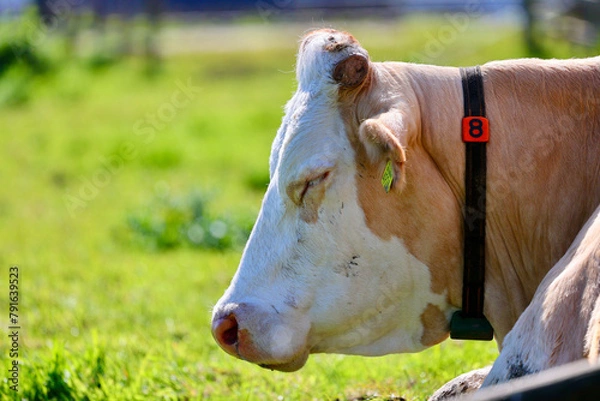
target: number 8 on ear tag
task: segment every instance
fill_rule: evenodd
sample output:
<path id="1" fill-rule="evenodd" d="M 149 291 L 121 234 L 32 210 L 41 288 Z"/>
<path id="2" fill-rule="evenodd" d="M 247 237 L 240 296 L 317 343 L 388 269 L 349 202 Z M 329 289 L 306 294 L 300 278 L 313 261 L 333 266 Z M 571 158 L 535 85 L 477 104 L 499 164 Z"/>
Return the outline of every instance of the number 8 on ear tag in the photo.
<path id="1" fill-rule="evenodd" d="M 394 179 L 394 174 L 392 164 L 390 160 L 388 160 L 385 167 L 381 181 L 383 187 L 386 193 L 389 193 L 390 190 Z"/>

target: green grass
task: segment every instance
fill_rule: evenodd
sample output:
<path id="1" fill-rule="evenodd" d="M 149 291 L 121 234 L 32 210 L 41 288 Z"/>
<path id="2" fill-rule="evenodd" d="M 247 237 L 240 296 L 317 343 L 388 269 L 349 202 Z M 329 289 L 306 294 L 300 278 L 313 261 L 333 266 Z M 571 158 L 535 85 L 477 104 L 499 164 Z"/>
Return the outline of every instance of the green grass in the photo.
<path id="1" fill-rule="evenodd" d="M 120 239 L 128 217 L 146 208 L 157 197 L 181 197 L 195 191 L 211 194 L 210 213 L 251 220 L 256 214 L 266 185 L 270 144 L 281 119 L 282 107 L 295 88 L 293 69 L 296 43 L 291 42 L 288 50 L 174 56 L 164 60 L 160 73 L 149 77 L 141 60 L 130 59 L 93 71 L 81 60 L 65 61 L 51 73 L 29 77 L 22 103 L 7 103 L 0 109 L 2 161 L 0 167 L 3 189 L 0 195 L 1 334 L 8 336 L 8 268 L 13 265 L 19 266 L 20 381 L 18 395 L 8 389 L 10 383 L 0 376 L 0 399 L 78 399 L 345 400 L 367 395 L 399 395 L 409 400 L 424 399 L 443 383 L 461 373 L 490 363 L 496 356 L 495 344 L 448 342 L 419 354 L 367 358 L 331 355 L 314 355 L 300 372 L 286 374 L 267 371 L 225 355 L 212 340 L 209 328 L 210 310 L 228 284 L 239 262 L 240 249 L 219 251 L 182 246 L 166 252 L 151 251 Z M 445 20 L 414 18 L 375 29 L 341 23 L 341 28 L 353 31 L 375 60 L 417 58 Z M 473 23 L 428 63 L 462 65 L 525 55 L 517 31 L 502 26 L 488 35 L 485 24 Z M 10 365 L 8 341 L 0 341 L 0 370 L 7 372 Z M 173 107 L 173 95 L 182 100 L 181 85 L 194 86 L 184 107 Z M 151 121 L 162 114 L 157 124 Z"/>

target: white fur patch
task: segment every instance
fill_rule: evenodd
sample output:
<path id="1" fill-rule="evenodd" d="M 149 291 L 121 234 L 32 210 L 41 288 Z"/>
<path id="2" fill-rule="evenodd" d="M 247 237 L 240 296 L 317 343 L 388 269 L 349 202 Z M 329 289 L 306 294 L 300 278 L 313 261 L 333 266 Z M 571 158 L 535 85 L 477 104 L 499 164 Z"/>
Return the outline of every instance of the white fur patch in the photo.
<path id="1" fill-rule="evenodd" d="M 426 348 L 420 343 L 423 332 L 421 316 L 429 304 L 439 307 L 448 317 L 452 312 L 446 302 L 446 295 L 431 292 L 431 276 L 428 267 L 411 255 L 399 239 L 382 240 L 367 227 L 363 211 L 358 203 L 353 150 L 346 136 L 335 130 L 342 130 L 341 120 L 334 108 L 312 118 L 308 115 L 298 118 L 310 120 L 313 127 L 319 126 L 327 135 L 304 128 L 286 131 L 279 151 L 279 159 L 259 217 L 232 285 L 219 305 L 231 303 L 252 303 L 263 310 L 278 311 L 280 324 L 272 328 L 279 334 L 260 333 L 281 341 L 272 343 L 269 353 L 278 354 L 281 347 L 289 347 L 281 333 L 296 332 L 296 324 L 311 326 L 302 346 L 313 352 L 331 352 L 370 355 L 381 355 L 397 352 L 414 352 Z M 302 176 L 303 172 L 324 165 L 336 166 L 316 223 L 308 224 L 298 218 L 298 207 L 290 202 L 282 188 L 292 179 Z M 290 299 L 294 300 L 294 307 L 290 307 Z"/>
<path id="2" fill-rule="evenodd" d="M 251 356 L 241 355 L 253 362 L 270 365 L 290 363 L 295 367 L 308 352 L 331 352 L 368 355 L 380 355 L 397 352 L 414 352 L 425 348 L 421 342 L 424 329 L 421 316 L 430 304 L 439 308 L 448 318 L 453 311 L 446 302 L 446 294 L 433 294 L 429 268 L 411 255 L 399 238 L 383 240 L 371 232 L 366 223 L 364 212 L 358 203 L 355 156 L 337 106 L 337 87 L 328 72 L 354 49 L 350 48 L 331 53 L 324 50 L 332 34 L 326 31 L 310 36 L 298 58 L 298 89 L 286 107 L 286 113 L 273 144 L 270 162 L 271 181 L 264 199 L 262 208 L 241 260 L 240 266 L 229 288 L 214 309 L 215 316 L 237 308 L 236 318 L 241 332 L 248 333 L 256 349 Z M 311 171 L 319 171 L 328 170 L 327 187 L 317 206 L 315 221 L 308 222 L 300 218 L 303 205 L 290 199 L 286 190 L 290 184 L 309 176 Z M 308 197 L 311 191 L 322 190 L 319 180 L 304 189 Z"/>

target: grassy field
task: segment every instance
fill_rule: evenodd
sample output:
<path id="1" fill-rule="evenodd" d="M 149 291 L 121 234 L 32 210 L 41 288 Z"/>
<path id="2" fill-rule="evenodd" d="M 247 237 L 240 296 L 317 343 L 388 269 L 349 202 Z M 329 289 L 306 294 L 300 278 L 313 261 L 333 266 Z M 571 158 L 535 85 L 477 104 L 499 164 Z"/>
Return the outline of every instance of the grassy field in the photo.
<path id="1" fill-rule="evenodd" d="M 442 384 L 460 373 L 489 364 L 497 355 L 495 344 L 448 342 L 419 354 L 368 358 L 328 355 L 314 355 L 300 372 L 286 374 L 267 371 L 225 355 L 210 336 L 210 309 L 225 289 L 236 268 L 241 252 L 237 239 L 216 249 L 202 247 L 214 221 L 244 231 L 257 213 L 267 180 L 269 146 L 281 119 L 282 107 L 294 89 L 295 38 L 286 49 L 169 55 L 156 75 L 146 75 L 143 60 L 129 59 L 101 68 L 91 68 L 85 59 L 65 61 L 44 75 L 22 75 L 16 68 L 0 75 L 0 137 L 2 190 L 0 194 L 0 316 L 2 340 L 0 344 L 0 399 L 90 399 L 346 400 L 397 395 L 413 401 L 423 399 Z M 524 55 L 518 32 L 509 26 L 497 26 L 493 35 L 487 33 L 488 22 L 475 20 L 439 49 L 433 45 L 449 22 L 442 19 L 411 19 L 374 29 L 369 25 L 341 24 L 341 28 L 352 30 L 376 60 L 411 59 L 439 64 L 465 65 Z M 19 393 L 10 390 L 11 350 L 8 293 L 10 266 L 18 267 L 18 329 Z M 205 208 L 200 233 L 189 225 L 190 203 Z M 207 199 L 195 204 L 195 193 Z M 182 226 L 189 235 L 182 239 Z"/>

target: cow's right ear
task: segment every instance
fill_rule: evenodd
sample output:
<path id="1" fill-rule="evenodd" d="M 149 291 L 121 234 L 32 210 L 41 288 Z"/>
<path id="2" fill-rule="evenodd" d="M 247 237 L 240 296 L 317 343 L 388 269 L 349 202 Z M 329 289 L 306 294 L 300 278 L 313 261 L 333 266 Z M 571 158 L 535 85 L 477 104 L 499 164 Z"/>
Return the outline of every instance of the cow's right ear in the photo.
<path id="1" fill-rule="evenodd" d="M 395 187 L 399 187 L 404 181 L 404 168 L 406 160 L 406 153 L 400 141 L 400 134 L 395 130 L 397 124 L 389 123 L 385 123 L 390 116 L 374 118 L 368 119 L 362 122 L 359 128 L 359 138 L 364 146 L 368 158 L 371 164 L 378 165 L 383 172 L 387 167 L 387 161 L 391 161 L 393 175 L 391 183 L 391 188 L 386 188 L 386 192 Z"/>

